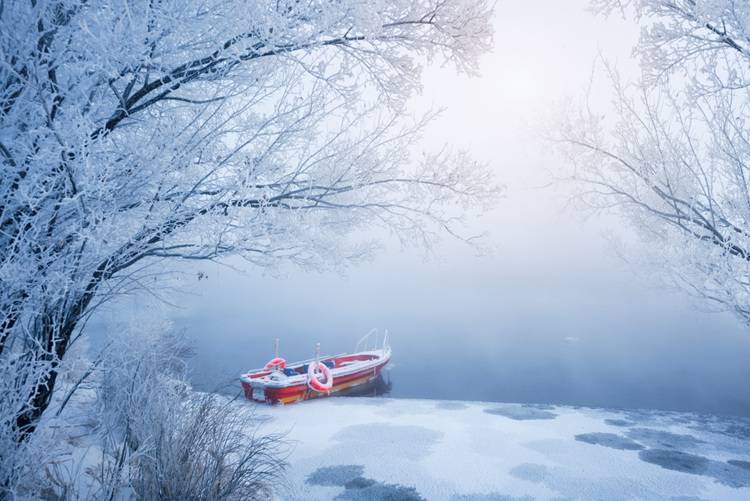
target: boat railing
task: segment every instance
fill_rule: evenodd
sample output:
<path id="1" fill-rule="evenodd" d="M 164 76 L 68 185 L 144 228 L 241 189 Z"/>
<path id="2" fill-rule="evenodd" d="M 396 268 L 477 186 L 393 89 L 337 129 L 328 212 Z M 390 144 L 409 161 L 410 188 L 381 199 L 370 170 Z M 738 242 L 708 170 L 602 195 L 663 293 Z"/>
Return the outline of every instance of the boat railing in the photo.
<path id="1" fill-rule="evenodd" d="M 389 337 L 389 331 L 385 329 L 381 335 L 378 329 L 373 329 L 358 341 L 355 349 L 355 353 L 366 351 L 375 351 L 381 349 L 388 351 L 390 350 Z M 346 356 L 347 352 L 332 356 L 318 356 L 295 363 L 301 365 L 308 364 L 314 361 L 331 359 Z M 264 366 L 256 369 L 251 369 L 242 375 L 250 374 L 267 370 Z M 278 355 L 278 339 L 275 345 L 275 351 L 277 357 Z"/>
<path id="2" fill-rule="evenodd" d="M 342 357 L 348 354 L 346 353 L 339 353 L 341 354 L 333 355 L 319 356 L 318 359 L 321 360 L 327 360 Z M 295 362 L 294 366 L 301 365 L 305 365 L 310 363 L 316 360 L 314 356 L 313 358 L 308 359 L 297 362 Z M 249 374 L 257 372 L 261 372 L 269 369 L 265 367 L 260 368 L 248 370 L 245 374 Z"/>
<path id="3" fill-rule="evenodd" d="M 373 351 L 379 349 L 389 349 L 388 330 L 385 330 L 381 336 L 378 329 L 373 329 L 358 341 L 354 352 L 369 351 Z"/>

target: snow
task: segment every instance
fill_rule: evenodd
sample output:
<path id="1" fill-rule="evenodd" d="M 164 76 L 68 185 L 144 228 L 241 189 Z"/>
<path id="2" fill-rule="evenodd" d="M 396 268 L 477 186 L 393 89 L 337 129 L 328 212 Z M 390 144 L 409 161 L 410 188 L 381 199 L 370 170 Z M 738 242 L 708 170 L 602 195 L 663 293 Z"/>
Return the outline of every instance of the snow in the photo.
<path id="1" fill-rule="evenodd" d="M 750 500 L 750 420 L 658 411 L 623 411 L 555 406 L 374 398 L 330 398 L 287 406 L 265 407 L 246 402 L 236 402 L 243 410 L 265 420 L 262 431 L 286 432 L 290 444 L 288 485 L 281 497 L 291 500 L 370 500 L 387 499 L 410 500 L 490 501 L 529 499 Z"/>

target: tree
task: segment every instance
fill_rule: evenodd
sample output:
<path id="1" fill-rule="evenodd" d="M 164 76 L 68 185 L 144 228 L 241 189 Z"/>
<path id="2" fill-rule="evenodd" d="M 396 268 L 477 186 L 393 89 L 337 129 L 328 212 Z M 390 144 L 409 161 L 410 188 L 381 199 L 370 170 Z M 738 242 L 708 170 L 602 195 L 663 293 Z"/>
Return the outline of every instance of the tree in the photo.
<path id="1" fill-rule="evenodd" d="M 635 53 L 640 59 L 643 76 L 633 84 L 624 84 L 613 66 L 606 64 L 608 79 L 614 89 L 614 114 L 586 106 L 569 116 L 561 128 L 559 137 L 574 162 L 574 176 L 584 200 L 599 209 L 613 209 L 628 218 L 650 250 L 649 259 L 670 281 L 716 305 L 734 312 L 746 323 L 750 323 L 750 192 L 748 185 L 750 154 L 750 42 L 750 4 L 728 0 L 697 2 L 693 0 L 641 0 L 627 1 L 599 0 L 594 6 L 606 14 L 619 10 L 632 13 L 643 23 L 641 38 Z"/>
<path id="2" fill-rule="evenodd" d="M 480 205 L 495 193 L 483 169 L 462 153 L 445 150 L 415 158 L 415 145 L 429 116 L 412 118 L 404 114 L 406 100 L 419 89 L 419 63 L 435 58 L 455 64 L 459 71 L 475 73 L 479 57 L 491 44 L 490 9 L 486 0 L 337 0 L 208 1 L 36 0 L 0 3 L 0 159 L 0 385 L 3 432 L 19 442 L 33 432 L 53 393 L 59 363 L 95 307 L 125 288 L 139 286 L 150 268 L 166 259 L 215 259 L 236 253 L 261 266 L 284 260 L 316 266 L 356 258 L 369 250 L 369 244 L 354 238 L 359 230 L 378 223 L 405 237 L 429 243 L 442 229 L 456 233 L 459 214 L 454 204 Z"/>

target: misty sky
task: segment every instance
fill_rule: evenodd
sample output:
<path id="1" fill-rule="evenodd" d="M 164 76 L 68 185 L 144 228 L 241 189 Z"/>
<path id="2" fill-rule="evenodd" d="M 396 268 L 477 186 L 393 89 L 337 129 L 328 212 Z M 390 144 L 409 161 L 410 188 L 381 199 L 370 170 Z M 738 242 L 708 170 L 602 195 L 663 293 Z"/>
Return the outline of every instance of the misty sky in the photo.
<path id="1" fill-rule="evenodd" d="M 352 350 L 357 339 L 373 327 L 390 329 L 394 351 L 393 396 L 562 403 L 601 406 L 650 407 L 750 414 L 750 396 L 745 388 L 750 378 L 750 332 L 728 315 L 702 311 L 686 296 L 665 291 L 616 255 L 608 237 L 629 236 L 618 219 L 588 215 L 570 205 L 566 186 L 548 186 L 561 161 L 539 137 L 538 126 L 566 96 L 578 97 L 587 84 L 598 52 L 616 61 L 626 75 L 635 75 L 636 66 L 629 55 L 639 28 L 628 20 L 595 18 L 584 10 L 587 1 L 502 1 L 497 5 L 495 50 L 483 58 L 480 79 L 457 76 L 452 68 L 428 68 L 424 75 L 424 93 L 411 104 L 416 112 L 432 105 L 448 109 L 427 132 L 426 148 L 436 149 L 447 143 L 469 150 L 475 158 L 488 163 L 507 190 L 494 211 L 471 225 L 474 230 L 488 232 L 487 242 L 495 251 L 483 257 L 459 242 L 444 239 L 425 260 L 424 252 L 388 242 L 374 260 L 342 274 L 309 272 L 285 267 L 276 278 L 232 260 L 233 265 L 246 267 L 246 274 L 218 265 L 200 265 L 209 278 L 199 282 L 189 273 L 184 281 L 192 295 L 177 295 L 171 300 L 182 307 L 168 309 L 169 314 L 196 342 L 195 381 L 207 387 L 264 363 L 272 354 L 273 337 L 280 337 L 286 359 L 308 358 L 317 340 L 329 354 Z"/>

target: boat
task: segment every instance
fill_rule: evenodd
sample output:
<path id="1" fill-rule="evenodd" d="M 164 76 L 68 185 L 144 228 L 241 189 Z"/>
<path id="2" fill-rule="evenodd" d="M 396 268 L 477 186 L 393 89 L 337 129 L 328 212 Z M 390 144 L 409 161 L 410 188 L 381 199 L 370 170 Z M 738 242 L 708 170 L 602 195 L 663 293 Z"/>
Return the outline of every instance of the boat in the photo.
<path id="1" fill-rule="evenodd" d="M 300 401 L 328 396 L 371 383 L 379 377 L 384 368 L 390 362 L 391 354 L 387 331 L 382 337 L 382 342 L 378 348 L 370 347 L 371 342 L 376 345 L 379 340 L 377 331 L 372 331 L 358 342 L 354 352 L 331 356 L 320 356 L 320 346 L 316 344 L 316 357 L 291 364 L 278 355 L 278 340 L 276 340 L 275 356 L 263 368 L 251 370 L 239 377 L 245 398 L 252 401 L 269 404 L 290 404 Z"/>

